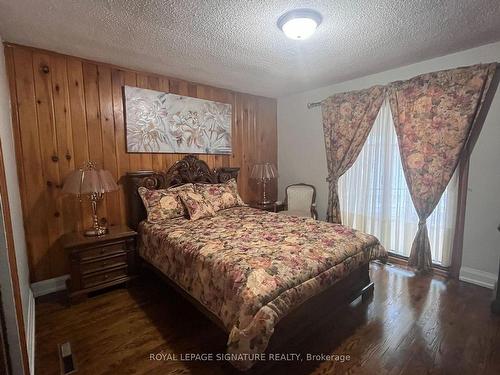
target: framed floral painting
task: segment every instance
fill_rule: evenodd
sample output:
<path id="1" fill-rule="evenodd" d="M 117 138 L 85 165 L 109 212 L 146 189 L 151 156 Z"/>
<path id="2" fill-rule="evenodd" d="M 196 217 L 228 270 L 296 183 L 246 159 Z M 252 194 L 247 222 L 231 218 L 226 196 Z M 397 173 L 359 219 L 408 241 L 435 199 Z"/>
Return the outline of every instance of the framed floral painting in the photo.
<path id="1" fill-rule="evenodd" d="M 232 110 L 231 104 L 217 102 L 134 87 L 124 86 L 127 153 L 187 153 L 210 154 L 231 154 L 231 132 Z"/>

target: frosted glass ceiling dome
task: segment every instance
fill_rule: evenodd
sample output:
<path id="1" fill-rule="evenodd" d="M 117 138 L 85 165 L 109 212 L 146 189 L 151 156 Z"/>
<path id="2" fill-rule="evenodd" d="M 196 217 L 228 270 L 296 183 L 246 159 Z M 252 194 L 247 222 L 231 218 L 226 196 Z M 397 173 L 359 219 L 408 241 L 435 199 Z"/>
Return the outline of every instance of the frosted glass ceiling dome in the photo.
<path id="1" fill-rule="evenodd" d="M 284 14 L 278 19 L 277 24 L 278 26 L 288 38 L 296 40 L 303 40 L 308 38 L 313 35 L 322 20 L 322 17 L 320 13 L 311 9 L 295 9 Z"/>

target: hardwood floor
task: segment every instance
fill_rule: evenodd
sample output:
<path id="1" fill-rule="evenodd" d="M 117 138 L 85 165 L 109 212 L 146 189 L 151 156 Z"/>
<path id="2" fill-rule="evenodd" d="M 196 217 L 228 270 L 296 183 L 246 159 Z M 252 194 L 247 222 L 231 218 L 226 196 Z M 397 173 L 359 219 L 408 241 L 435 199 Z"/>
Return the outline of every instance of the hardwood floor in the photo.
<path id="1" fill-rule="evenodd" d="M 489 308 L 491 290 L 459 282 L 447 282 L 437 277 L 414 276 L 412 272 L 399 267 L 372 263 L 371 275 L 376 287 L 372 301 L 358 301 L 317 322 L 316 328 L 300 335 L 280 352 L 300 353 L 303 361 L 258 363 L 248 374 L 500 374 L 500 317 L 491 315 Z M 61 294 L 37 301 L 36 314 L 36 371 L 37 375 L 59 374 L 57 344 L 67 341 L 71 342 L 79 374 L 238 374 L 227 362 L 154 361 L 149 359 L 150 354 L 163 353 L 224 353 L 226 337 L 224 333 L 171 289 L 152 277 L 129 289 L 118 289 L 94 297 L 79 305 L 67 307 Z M 350 359 L 343 362 L 331 360 L 306 361 L 306 353 L 349 355 Z"/>

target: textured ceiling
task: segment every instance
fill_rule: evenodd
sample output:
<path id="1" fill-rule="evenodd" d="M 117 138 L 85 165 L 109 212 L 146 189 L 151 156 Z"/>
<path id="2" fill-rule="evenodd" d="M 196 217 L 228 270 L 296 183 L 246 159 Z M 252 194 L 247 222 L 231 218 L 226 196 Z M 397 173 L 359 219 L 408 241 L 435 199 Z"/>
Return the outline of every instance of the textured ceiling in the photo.
<path id="1" fill-rule="evenodd" d="M 158 73 L 250 93 L 276 97 L 349 79 L 500 40 L 500 0 L 326 0 L 320 1 L 272 0 L 155 0 L 145 1 L 105 0 L 0 0 L 0 34 L 5 41 L 29 45 L 150 72 Z M 323 22 L 311 38 L 304 41 L 288 40 L 276 26 L 276 19 L 286 11 L 298 7 L 310 7 L 319 11 L 323 16 Z"/>

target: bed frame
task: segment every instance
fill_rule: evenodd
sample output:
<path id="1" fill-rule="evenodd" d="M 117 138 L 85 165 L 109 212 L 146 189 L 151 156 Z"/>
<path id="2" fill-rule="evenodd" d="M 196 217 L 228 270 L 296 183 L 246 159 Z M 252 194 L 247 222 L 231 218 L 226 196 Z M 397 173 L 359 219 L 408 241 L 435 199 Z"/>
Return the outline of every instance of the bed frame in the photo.
<path id="1" fill-rule="evenodd" d="M 141 186 L 151 189 L 160 189 L 177 186 L 188 183 L 203 183 L 207 184 L 222 183 L 237 177 L 239 168 L 233 168 L 225 167 L 212 170 L 204 161 L 200 160 L 194 155 L 188 155 L 178 161 L 165 172 L 149 171 L 128 172 L 126 176 L 126 192 L 128 199 L 128 225 L 136 231 L 140 222 L 146 218 L 146 212 L 137 190 Z M 318 311 L 326 311 L 331 314 L 331 308 L 336 308 L 348 304 L 360 296 L 365 300 L 373 295 L 374 286 L 369 277 L 369 265 L 365 264 L 323 292 L 311 298 L 292 312 L 278 323 L 276 327 L 278 333 L 272 336 L 269 347 L 280 346 L 280 342 L 285 342 L 290 339 L 289 335 L 290 329 L 278 329 L 282 326 L 291 326 L 293 331 L 303 331 L 296 326 L 305 326 L 316 321 L 312 314 Z M 218 326 L 226 332 L 228 332 L 221 320 L 159 270 L 144 259 L 140 259 L 141 266 L 150 270 L 164 280 L 187 299 Z M 287 337 L 280 335 L 278 331 L 287 332 Z"/>

